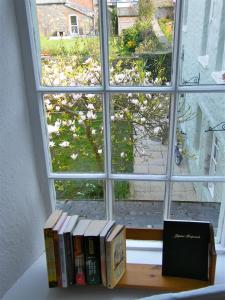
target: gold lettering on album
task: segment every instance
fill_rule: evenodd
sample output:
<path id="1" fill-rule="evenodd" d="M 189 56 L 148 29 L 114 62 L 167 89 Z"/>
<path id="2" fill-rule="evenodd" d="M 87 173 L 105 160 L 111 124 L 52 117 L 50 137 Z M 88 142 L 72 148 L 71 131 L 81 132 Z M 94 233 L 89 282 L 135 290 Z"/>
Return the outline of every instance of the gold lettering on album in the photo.
<path id="1" fill-rule="evenodd" d="M 180 238 L 187 239 L 200 239 L 201 238 L 200 235 L 185 234 L 175 234 L 174 237 L 176 239 L 182 239 Z"/>

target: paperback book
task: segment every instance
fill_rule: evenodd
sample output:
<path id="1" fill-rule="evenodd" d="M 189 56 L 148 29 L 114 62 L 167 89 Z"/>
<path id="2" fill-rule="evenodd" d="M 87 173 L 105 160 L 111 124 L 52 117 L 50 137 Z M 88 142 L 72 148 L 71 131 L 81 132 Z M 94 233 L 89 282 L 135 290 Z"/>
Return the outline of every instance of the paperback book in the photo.
<path id="1" fill-rule="evenodd" d="M 124 274 L 126 270 L 126 233 L 125 226 L 119 224 L 114 227 L 112 231 L 109 235 L 106 240 L 106 258 L 107 280 L 107 287 L 110 288 L 114 288 L 117 284 Z"/>

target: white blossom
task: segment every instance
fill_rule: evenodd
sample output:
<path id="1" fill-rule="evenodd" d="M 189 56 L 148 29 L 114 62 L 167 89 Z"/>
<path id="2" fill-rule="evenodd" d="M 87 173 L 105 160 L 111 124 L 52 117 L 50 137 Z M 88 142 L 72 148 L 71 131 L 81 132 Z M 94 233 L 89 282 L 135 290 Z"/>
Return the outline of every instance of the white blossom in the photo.
<path id="1" fill-rule="evenodd" d="M 120 153 L 121 158 L 124 158 L 125 157 L 125 153 L 123 152 Z"/>
<path id="2" fill-rule="evenodd" d="M 153 130 L 155 134 L 158 134 L 160 130 L 160 127 L 155 127 L 157 128 L 153 128 L 155 129 Z"/>
<path id="3" fill-rule="evenodd" d="M 66 78 L 63 72 L 59 74 L 59 79 L 61 80 L 65 80 Z"/>
<path id="4" fill-rule="evenodd" d="M 75 101 L 81 98 L 82 96 L 82 94 L 72 94 L 72 96 Z"/>
<path id="5" fill-rule="evenodd" d="M 70 131 L 73 132 L 77 131 L 76 130 L 76 127 L 74 125 L 70 127 Z"/>
<path id="6" fill-rule="evenodd" d="M 116 74 L 115 76 L 115 80 L 117 83 L 121 83 L 125 78 L 125 74 Z"/>
<path id="7" fill-rule="evenodd" d="M 137 99 L 131 99 L 131 102 L 136 105 L 140 104 L 139 103 L 139 100 Z"/>
<path id="8" fill-rule="evenodd" d="M 93 110 L 95 109 L 94 105 L 91 103 L 90 102 L 87 106 L 88 109 Z"/>
<path id="9" fill-rule="evenodd" d="M 48 132 L 49 134 L 56 133 L 59 131 L 59 127 L 54 125 L 49 125 L 51 124 L 47 125 L 48 129 Z"/>
<path id="10" fill-rule="evenodd" d="M 141 119 L 141 122 L 145 122 L 146 120 L 145 116 L 144 118 L 143 116 Z"/>
<path id="11" fill-rule="evenodd" d="M 95 94 L 87 94 L 86 97 L 89 98 L 94 98 L 95 96 Z"/>
<path id="12" fill-rule="evenodd" d="M 88 111 L 86 117 L 87 115 L 87 119 L 96 119 L 96 114 L 93 113 L 93 111 Z"/>
<path id="13" fill-rule="evenodd" d="M 60 82 L 58 78 L 57 78 L 53 81 L 53 85 L 59 85 Z"/>
<path id="14" fill-rule="evenodd" d="M 92 62 L 92 58 L 88 57 L 90 58 L 86 59 L 86 62 L 85 60 L 84 64 L 88 64 Z"/>
<path id="15" fill-rule="evenodd" d="M 71 144 L 67 141 L 64 141 L 59 144 L 61 147 L 67 147 Z"/>
<path id="16" fill-rule="evenodd" d="M 111 120 L 114 121 L 115 120 L 115 116 L 111 116 Z"/>
<path id="17" fill-rule="evenodd" d="M 102 149 L 98 149 L 98 153 L 101 154 L 102 154 Z"/>
<path id="18" fill-rule="evenodd" d="M 56 144 L 52 141 L 49 142 L 49 147 L 54 147 L 55 145 Z"/>
<path id="19" fill-rule="evenodd" d="M 91 132 L 93 136 L 94 135 L 96 134 L 96 130 L 94 129 L 93 128 Z"/>
<path id="20" fill-rule="evenodd" d="M 67 72 L 72 72 L 73 70 L 72 66 L 66 66 L 66 68 L 65 68 Z"/>
<path id="21" fill-rule="evenodd" d="M 47 105 L 49 104 L 46 105 L 47 110 L 52 110 L 53 109 L 53 105 L 51 104 Z"/>
<path id="22" fill-rule="evenodd" d="M 60 106 L 56 106 L 55 109 L 56 111 L 60 111 Z"/>
<path id="23" fill-rule="evenodd" d="M 70 157 L 74 160 L 78 157 L 78 154 L 73 153 Z"/>

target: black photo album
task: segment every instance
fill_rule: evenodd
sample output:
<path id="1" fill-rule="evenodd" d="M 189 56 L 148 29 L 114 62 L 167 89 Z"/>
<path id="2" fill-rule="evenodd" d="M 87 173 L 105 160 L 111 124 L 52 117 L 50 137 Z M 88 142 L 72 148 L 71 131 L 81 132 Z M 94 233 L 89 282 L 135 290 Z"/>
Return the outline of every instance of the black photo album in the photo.
<path id="1" fill-rule="evenodd" d="M 163 246 L 162 269 L 162 276 L 170 276 L 183 277 L 202 280 L 208 280 L 209 251 L 210 233 L 210 228 L 212 225 L 208 222 L 188 221 L 166 220 L 164 221 L 163 238 Z"/>

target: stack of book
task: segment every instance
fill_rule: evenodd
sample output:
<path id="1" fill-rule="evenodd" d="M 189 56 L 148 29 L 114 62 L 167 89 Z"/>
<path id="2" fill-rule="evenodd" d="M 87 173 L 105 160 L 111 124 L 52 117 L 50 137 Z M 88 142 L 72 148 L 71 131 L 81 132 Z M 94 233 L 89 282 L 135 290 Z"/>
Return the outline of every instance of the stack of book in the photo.
<path id="1" fill-rule="evenodd" d="M 74 284 L 81 285 L 89 284 L 92 285 L 102 284 L 109 288 L 115 287 L 126 271 L 126 234 L 124 225 L 116 224 L 115 221 L 97 220 L 82 219 L 77 215 L 70 216 L 66 213 L 56 209 L 49 217 L 44 227 L 44 234 L 47 266 L 49 287 L 67 287 Z"/>

